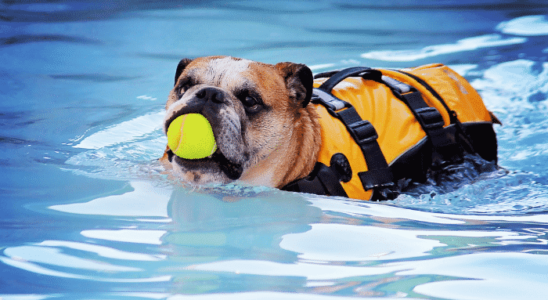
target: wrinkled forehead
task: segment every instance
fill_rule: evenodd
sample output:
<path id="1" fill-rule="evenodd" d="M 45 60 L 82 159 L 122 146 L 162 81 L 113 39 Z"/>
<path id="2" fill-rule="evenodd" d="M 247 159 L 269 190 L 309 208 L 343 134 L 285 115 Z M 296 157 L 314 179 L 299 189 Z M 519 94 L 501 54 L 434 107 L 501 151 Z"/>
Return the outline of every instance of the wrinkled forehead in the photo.
<path id="1" fill-rule="evenodd" d="M 196 83 L 212 85 L 229 90 L 233 90 L 242 87 L 251 87 L 260 88 L 268 81 L 274 81 L 278 84 L 280 79 L 278 74 L 272 66 L 249 60 L 230 57 L 207 57 L 205 58 L 199 58 L 192 62 L 185 71 L 183 77 L 190 77 Z"/>
<path id="2" fill-rule="evenodd" d="M 199 60 L 192 64 L 188 70 L 187 75 L 197 80 L 202 84 L 207 84 L 224 88 L 230 88 L 238 85 L 247 84 L 251 84 L 253 80 L 252 71 L 252 66 L 253 62 L 249 60 L 232 58 L 233 57 L 221 57 L 219 58 L 215 58 Z"/>

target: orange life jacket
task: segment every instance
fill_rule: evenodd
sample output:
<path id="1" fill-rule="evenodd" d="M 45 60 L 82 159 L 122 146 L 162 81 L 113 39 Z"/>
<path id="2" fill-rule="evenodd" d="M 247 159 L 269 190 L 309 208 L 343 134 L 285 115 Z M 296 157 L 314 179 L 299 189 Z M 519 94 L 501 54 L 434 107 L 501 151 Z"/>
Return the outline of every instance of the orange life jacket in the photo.
<path id="1" fill-rule="evenodd" d="M 497 161 L 497 145 L 493 125 L 496 119 L 486 108 L 477 91 L 461 76 L 445 65 L 436 64 L 401 70 L 373 69 L 359 67 L 315 75 L 313 103 L 320 117 L 322 143 L 315 170 L 307 177 L 290 184 L 283 189 L 319 194 L 336 195 L 365 200 L 394 198 L 397 194 L 393 184 L 401 179 L 411 179 L 419 182 L 426 180 L 426 174 L 430 168 L 438 168 L 461 161 L 464 152 L 476 153 L 488 161 Z"/>

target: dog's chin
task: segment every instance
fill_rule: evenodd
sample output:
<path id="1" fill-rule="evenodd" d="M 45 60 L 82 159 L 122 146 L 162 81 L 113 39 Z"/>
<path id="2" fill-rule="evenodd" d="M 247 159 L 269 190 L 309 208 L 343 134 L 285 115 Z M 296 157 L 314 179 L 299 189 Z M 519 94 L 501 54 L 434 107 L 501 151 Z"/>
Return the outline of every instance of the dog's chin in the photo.
<path id="1" fill-rule="evenodd" d="M 185 159 L 175 155 L 171 150 L 167 151 L 168 158 L 176 172 L 185 180 L 191 183 L 200 185 L 214 183 L 228 183 L 239 179 L 243 173 L 243 169 L 242 165 L 231 161 L 225 157 L 219 149 L 213 154 L 207 158 L 199 159 Z"/>

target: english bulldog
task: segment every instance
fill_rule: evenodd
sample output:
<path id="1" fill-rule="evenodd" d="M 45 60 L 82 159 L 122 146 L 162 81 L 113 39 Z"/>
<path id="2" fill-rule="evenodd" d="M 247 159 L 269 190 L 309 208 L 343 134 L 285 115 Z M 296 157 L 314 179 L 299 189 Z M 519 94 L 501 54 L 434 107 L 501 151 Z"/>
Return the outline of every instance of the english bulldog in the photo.
<path id="1" fill-rule="evenodd" d="M 164 132 L 166 132 L 171 122 L 180 115 L 191 113 L 200 113 L 211 123 L 218 149 L 210 157 L 202 159 L 184 159 L 177 156 L 167 147 L 161 161 L 167 168 L 172 170 L 186 182 L 199 185 L 210 183 L 227 183 L 238 180 L 248 184 L 280 188 L 297 179 L 305 177 L 313 170 L 321 142 L 318 115 L 313 107 L 305 105 L 310 101 L 313 88 L 313 74 L 306 65 L 286 62 L 273 65 L 225 56 L 215 56 L 181 60 L 176 69 L 175 84 L 168 97 L 164 122 Z"/>
<path id="2" fill-rule="evenodd" d="M 185 159 L 175 155 L 167 146 L 161 162 L 184 181 L 194 185 L 238 181 L 252 185 L 259 185 L 298 191 L 286 186 L 290 183 L 294 186 L 297 180 L 308 186 L 304 191 L 321 194 L 346 196 L 359 199 L 393 199 L 397 193 L 392 193 L 394 184 L 392 174 L 381 173 L 387 169 L 379 168 L 365 174 L 357 173 L 362 167 L 353 170 L 345 156 L 334 152 L 328 167 L 324 164 L 317 164 L 318 159 L 325 160 L 324 149 L 335 147 L 343 152 L 354 147 L 359 149 L 351 153 L 360 153 L 359 147 L 352 139 L 352 144 L 343 144 L 341 132 L 326 134 L 328 128 L 339 126 L 339 123 L 326 123 L 330 116 L 323 109 L 320 113 L 314 105 L 308 105 L 312 97 L 314 80 L 312 72 L 306 65 L 286 62 L 273 65 L 225 56 L 216 56 L 181 60 L 176 68 L 175 84 L 168 97 L 163 129 L 166 133 L 172 121 L 183 114 L 196 113 L 203 115 L 211 125 L 218 149 L 206 159 Z M 461 83 L 460 88 L 448 92 L 454 99 L 457 92 L 462 94 L 458 109 L 470 106 L 472 111 L 459 111 L 463 117 L 476 121 L 462 124 L 457 121 L 441 128 L 443 135 L 431 133 L 445 147 L 446 153 L 458 153 L 462 144 L 466 152 L 479 154 L 496 165 L 496 136 L 491 125 L 498 120 L 484 106 L 480 96 L 465 80 L 451 70 L 435 65 L 430 67 L 447 77 L 449 88 Z M 397 116 L 397 122 L 379 122 L 385 129 L 397 129 L 406 134 L 414 129 L 419 133 L 422 127 L 431 130 L 432 126 L 442 126 L 444 122 L 439 112 L 431 107 L 427 107 L 430 114 L 434 109 L 438 118 L 429 118 L 436 122 L 421 125 L 402 101 L 416 101 L 416 97 L 402 100 L 403 94 L 399 94 L 384 111 L 375 111 L 382 106 L 374 103 L 366 106 L 363 98 L 359 98 L 362 112 L 375 113 L 371 118 L 380 118 L 392 115 Z M 400 182 L 409 184 L 408 178 L 422 182 L 426 180 L 426 172 L 430 172 L 429 161 L 435 152 L 425 138 L 415 134 L 418 142 L 413 147 L 418 151 L 408 151 L 410 158 L 391 164 L 391 172 L 399 176 L 396 183 L 401 190 Z M 387 93 L 393 94 L 395 90 L 410 88 L 395 80 L 383 77 L 373 81 L 394 82 Z M 352 123 L 354 139 L 367 140 L 356 136 L 355 124 L 359 124 L 362 133 L 370 132 L 367 120 Z M 308 180 L 314 181 L 316 174 L 326 192 L 316 192 L 318 184 L 309 188 Z M 383 153 L 372 155 L 367 152 L 375 162 L 384 161 Z M 462 156 L 457 155 L 450 163 L 462 162 Z M 344 192 L 339 185 L 339 181 L 348 183 Z M 374 185 L 377 178 L 389 186 Z M 322 136 L 333 139 L 329 141 L 322 141 Z M 386 71 L 398 76 L 397 71 Z M 398 137 L 397 133 L 385 137 Z M 419 107 L 416 112 L 427 109 Z M 357 162 L 365 165 L 363 160 Z"/>

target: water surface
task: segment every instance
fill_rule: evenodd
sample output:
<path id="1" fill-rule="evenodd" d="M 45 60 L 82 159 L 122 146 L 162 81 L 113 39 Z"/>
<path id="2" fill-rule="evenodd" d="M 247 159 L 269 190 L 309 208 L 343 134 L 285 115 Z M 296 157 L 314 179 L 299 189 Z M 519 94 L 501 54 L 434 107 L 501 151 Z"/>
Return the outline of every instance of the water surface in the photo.
<path id="1" fill-rule="evenodd" d="M 353 298 L 467 299 L 544 299 L 548 263 L 546 239 L 548 228 L 548 123 L 547 119 L 548 69 L 548 5 L 542 1 L 383 1 L 375 4 L 359 1 L 14 1 L 0 1 L 0 298 L 5 299 L 314 299 L 329 300 Z M 461 181 L 428 186 L 392 201 L 377 203 L 290 193 L 268 188 L 232 185 L 192 190 L 166 176 L 157 161 L 167 144 L 160 127 L 165 103 L 179 59 L 206 55 L 230 55 L 270 63 L 285 61 L 305 63 L 316 72 L 358 65 L 378 67 L 409 67 L 438 62 L 450 65 L 470 81 L 505 126 L 497 126 L 500 170 L 480 172 L 471 167 Z"/>

